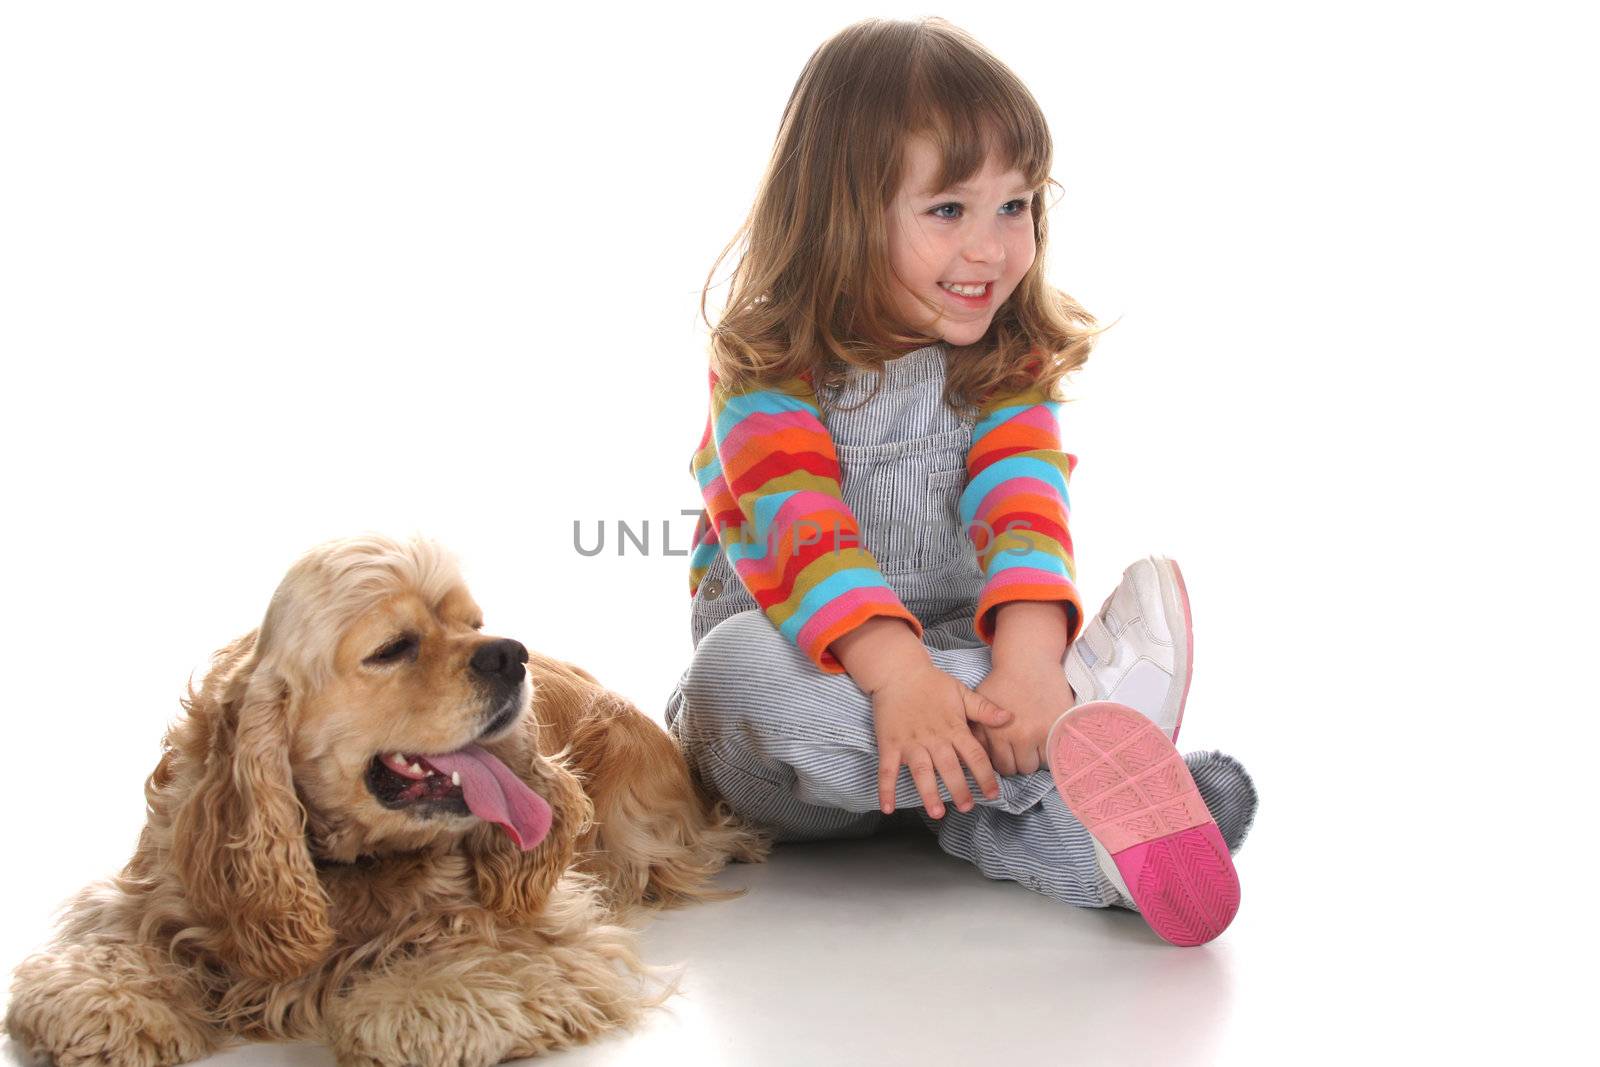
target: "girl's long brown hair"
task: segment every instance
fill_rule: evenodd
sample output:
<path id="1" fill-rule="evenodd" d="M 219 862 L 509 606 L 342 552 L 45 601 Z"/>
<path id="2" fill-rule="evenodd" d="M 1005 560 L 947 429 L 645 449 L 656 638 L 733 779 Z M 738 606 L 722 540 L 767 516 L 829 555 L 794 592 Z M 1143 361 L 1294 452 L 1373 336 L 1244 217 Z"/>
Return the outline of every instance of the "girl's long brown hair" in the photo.
<path id="1" fill-rule="evenodd" d="M 775 384 L 808 372 L 815 386 L 841 384 L 849 365 L 871 369 L 914 348 L 938 341 L 906 324 L 894 310 L 885 215 L 902 181 L 905 142 L 918 134 L 932 139 L 942 159 L 937 188 L 963 182 L 980 171 L 991 150 L 1036 187 L 1031 208 L 1039 254 L 979 342 L 951 350 L 944 400 L 955 408 L 1032 387 L 1058 398 L 1062 378 L 1083 364 L 1102 326 L 1077 302 L 1043 280 L 1047 240 L 1044 188 L 1051 185 L 1052 141 L 1042 111 L 1019 78 L 972 37 L 939 17 L 912 21 L 868 19 L 846 28 L 813 52 L 791 93 L 767 170 L 748 218 L 714 263 L 702 293 L 701 316 L 717 267 L 743 242 L 721 321 L 711 329 L 711 366 L 723 384 L 733 391 Z"/>

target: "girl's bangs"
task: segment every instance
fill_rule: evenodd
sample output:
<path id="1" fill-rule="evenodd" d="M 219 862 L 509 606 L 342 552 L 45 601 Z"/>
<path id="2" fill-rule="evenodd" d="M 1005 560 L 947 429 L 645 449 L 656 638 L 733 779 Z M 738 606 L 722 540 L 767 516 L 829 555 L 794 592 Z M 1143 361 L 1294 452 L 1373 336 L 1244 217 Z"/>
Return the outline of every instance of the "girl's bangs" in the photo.
<path id="1" fill-rule="evenodd" d="M 942 190 L 961 183 L 979 173 L 992 151 L 1006 170 L 1020 171 L 1030 185 L 1037 187 L 1049 180 L 1052 147 L 1047 125 L 1037 105 L 1024 87 L 973 76 L 978 72 L 965 70 L 935 72 L 907 101 L 915 101 L 906 128 L 933 140 L 941 161 L 937 187 Z"/>

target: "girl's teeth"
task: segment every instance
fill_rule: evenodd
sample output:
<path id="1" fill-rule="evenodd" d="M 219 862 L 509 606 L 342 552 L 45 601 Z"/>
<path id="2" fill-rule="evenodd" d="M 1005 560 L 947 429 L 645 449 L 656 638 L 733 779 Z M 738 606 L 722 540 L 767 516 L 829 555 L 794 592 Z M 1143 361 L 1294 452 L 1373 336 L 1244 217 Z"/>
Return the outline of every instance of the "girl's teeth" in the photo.
<path id="1" fill-rule="evenodd" d="M 981 296 L 987 291 L 988 283 L 976 286 L 958 285 L 946 283 L 939 283 L 941 287 L 960 295 L 975 297 Z"/>

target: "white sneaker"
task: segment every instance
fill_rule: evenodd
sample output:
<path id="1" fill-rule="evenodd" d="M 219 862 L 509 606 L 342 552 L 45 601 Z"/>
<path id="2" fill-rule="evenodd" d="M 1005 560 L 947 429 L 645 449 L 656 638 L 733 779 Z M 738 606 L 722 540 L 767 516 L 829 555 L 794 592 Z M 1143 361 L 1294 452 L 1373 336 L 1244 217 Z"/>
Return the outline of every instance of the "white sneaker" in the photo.
<path id="1" fill-rule="evenodd" d="M 1138 561 L 1126 568 L 1122 582 L 1106 600 L 1097 616 L 1086 624 L 1066 655 L 1066 673 L 1079 705 L 1095 701 L 1110 701 L 1132 707 L 1156 724 L 1175 743 L 1192 674 L 1192 628 L 1186 591 L 1177 563 L 1155 555 Z"/>

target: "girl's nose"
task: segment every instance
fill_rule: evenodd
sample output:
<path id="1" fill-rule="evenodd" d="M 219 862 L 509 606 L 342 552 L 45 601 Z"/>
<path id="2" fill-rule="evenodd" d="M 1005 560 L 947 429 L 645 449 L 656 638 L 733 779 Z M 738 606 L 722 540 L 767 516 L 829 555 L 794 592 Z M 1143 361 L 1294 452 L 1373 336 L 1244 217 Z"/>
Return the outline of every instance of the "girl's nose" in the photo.
<path id="1" fill-rule="evenodd" d="M 964 258 L 971 262 L 998 262 L 1004 255 L 1004 246 L 997 232 L 990 226 L 976 226 L 970 232 L 963 251 Z"/>

